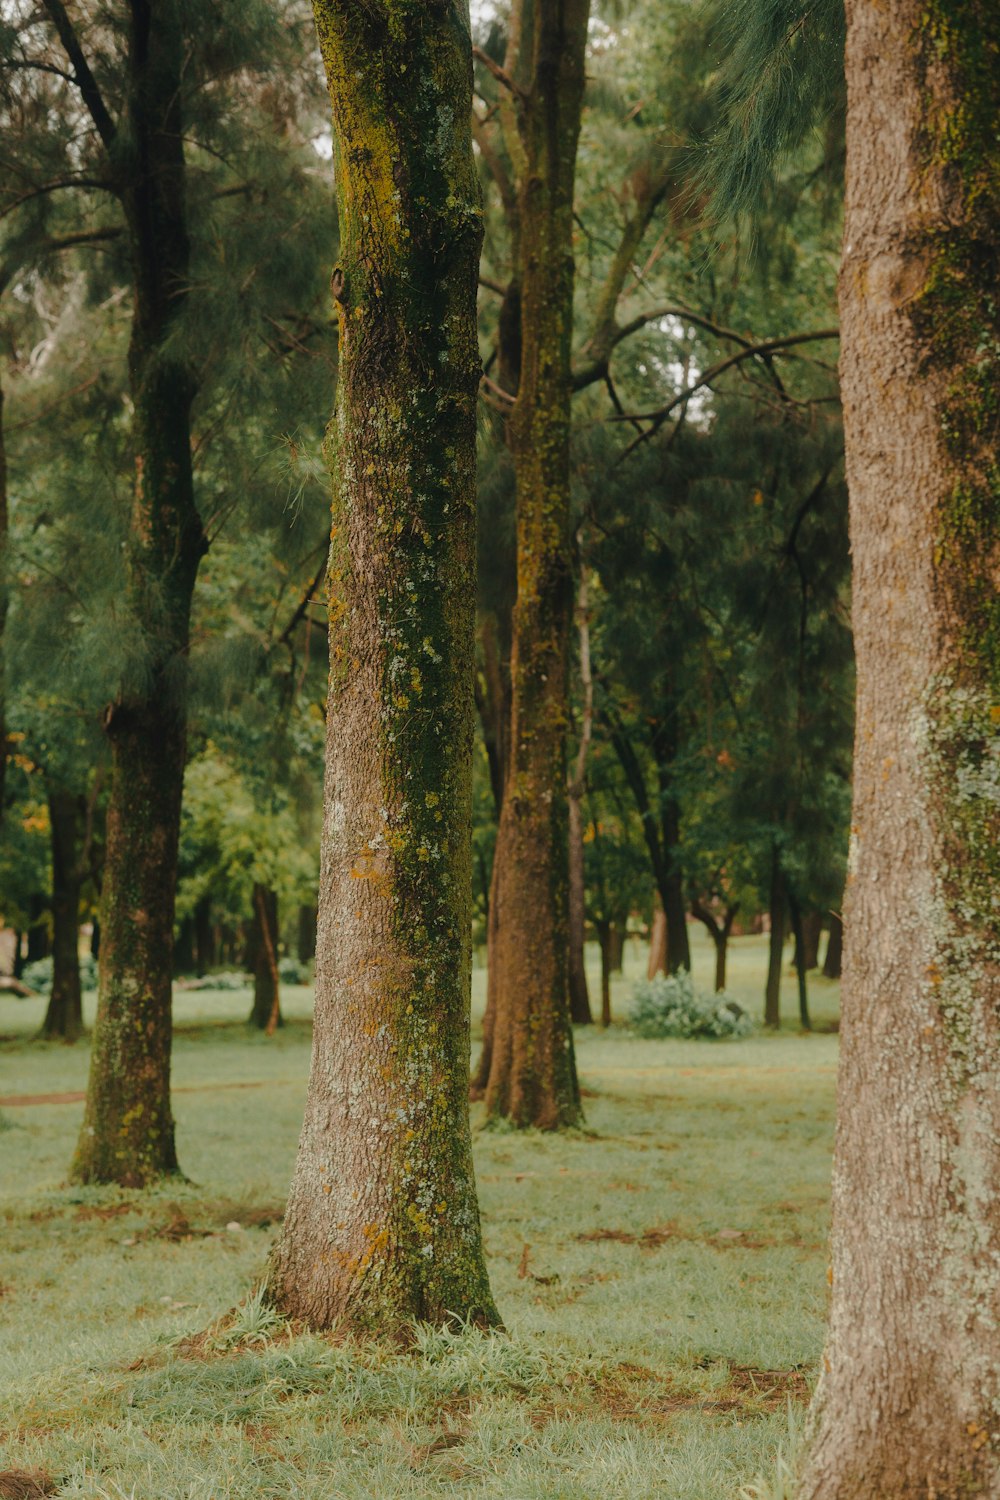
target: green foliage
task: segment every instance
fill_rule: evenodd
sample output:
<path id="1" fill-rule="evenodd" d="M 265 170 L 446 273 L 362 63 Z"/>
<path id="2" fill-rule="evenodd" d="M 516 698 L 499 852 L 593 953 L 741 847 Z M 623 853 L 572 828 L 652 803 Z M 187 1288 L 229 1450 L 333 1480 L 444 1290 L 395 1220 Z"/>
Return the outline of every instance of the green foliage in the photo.
<path id="1" fill-rule="evenodd" d="M 640 981 L 633 989 L 629 1024 L 638 1035 L 646 1037 L 715 1038 L 745 1037 L 753 1031 L 752 1020 L 739 1004 L 724 994 L 696 991 L 691 975 L 682 970 L 672 975 L 657 975 L 651 980 Z"/>

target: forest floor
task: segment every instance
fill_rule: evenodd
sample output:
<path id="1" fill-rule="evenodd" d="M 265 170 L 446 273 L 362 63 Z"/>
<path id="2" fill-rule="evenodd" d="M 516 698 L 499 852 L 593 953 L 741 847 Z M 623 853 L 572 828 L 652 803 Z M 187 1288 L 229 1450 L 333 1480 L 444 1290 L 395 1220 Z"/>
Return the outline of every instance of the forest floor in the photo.
<path id="1" fill-rule="evenodd" d="M 795 1444 L 821 1351 L 827 1283 L 827 1214 L 837 1037 L 789 1029 L 733 1042 L 640 1041 L 622 1028 L 576 1032 L 587 1127 L 563 1136 L 476 1130 L 476 1157 L 490 1273 L 508 1335 L 419 1331 L 413 1349 L 326 1341 L 277 1324 L 251 1297 L 280 1220 L 302 1115 L 309 1056 L 309 990 L 286 990 L 287 1025 L 270 1041 L 244 1029 L 249 993 L 178 991 L 175 1072 L 179 1155 L 188 1178 L 145 1193 L 65 1186 L 65 1173 L 82 1114 L 80 1102 L 13 1104 L 13 1096 L 78 1096 L 86 1083 L 87 1049 L 32 1042 L 38 1004 L 0 997 L 0 1094 L 5 1095 L 0 1171 L 0 1497 L 6 1471 L 35 1471 L 40 1493 L 100 1500 L 435 1500 L 732 1500 L 765 1475 L 764 1496 L 779 1495 L 780 1452 Z M 735 940 L 730 991 L 759 1014 L 766 939 Z M 818 979 L 811 988 L 818 1025 L 836 1016 L 838 987 Z M 618 1014 L 643 956 L 634 951 L 614 992 Z M 697 943 L 694 974 L 708 982 L 709 953 Z M 227 1332 L 197 1336 L 238 1305 Z M 782 995 L 789 1019 L 797 1013 L 791 976 Z"/>

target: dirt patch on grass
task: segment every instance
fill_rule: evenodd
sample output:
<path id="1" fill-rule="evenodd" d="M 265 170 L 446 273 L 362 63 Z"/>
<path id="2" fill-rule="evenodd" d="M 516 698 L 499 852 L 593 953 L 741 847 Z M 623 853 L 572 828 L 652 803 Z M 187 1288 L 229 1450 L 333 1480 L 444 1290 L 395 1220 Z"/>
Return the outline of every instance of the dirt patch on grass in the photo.
<path id="1" fill-rule="evenodd" d="M 30 1500 L 55 1494 L 59 1487 L 58 1482 L 41 1470 L 7 1470 L 0 1472 L 0 1500 Z"/>
<path id="2" fill-rule="evenodd" d="M 586 1243 L 607 1241 L 628 1244 L 635 1244 L 644 1249 L 655 1249 L 680 1235 L 675 1225 L 668 1223 L 651 1227 L 638 1233 L 618 1228 L 599 1228 L 581 1233 L 574 1237 L 577 1241 Z"/>

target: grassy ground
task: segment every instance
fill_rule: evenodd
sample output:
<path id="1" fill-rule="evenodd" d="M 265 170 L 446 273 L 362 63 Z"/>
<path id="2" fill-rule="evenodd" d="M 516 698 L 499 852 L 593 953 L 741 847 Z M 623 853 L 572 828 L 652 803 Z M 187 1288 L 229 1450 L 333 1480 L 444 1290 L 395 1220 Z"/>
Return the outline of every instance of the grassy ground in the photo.
<path id="1" fill-rule="evenodd" d="M 0 1159 L 0 1469 L 41 1470 L 62 1495 L 102 1500 L 449 1497 L 489 1500 L 732 1500 L 757 1474 L 774 1472 L 776 1450 L 799 1420 L 821 1345 L 826 1285 L 825 1241 L 836 1037 L 787 1032 L 724 1043 L 638 1041 L 619 1029 L 577 1033 L 588 1127 L 562 1138 L 479 1130 L 475 1148 L 491 1274 L 510 1337 L 420 1332 L 414 1350 L 336 1344 L 275 1325 L 249 1297 L 278 1227 L 301 1118 L 308 1061 L 308 991 L 286 992 L 287 1027 L 271 1042 L 244 1031 L 248 994 L 179 993 L 175 1069 L 179 1154 L 190 1180 L 145 1194 L 65 1187 L 64 1174 L 83 1109 L 79 1102 L 6 1107 Z M 0 1095 L 59 1094 L 85 1087 L 86 1049 L 31 1043 L 37 1003 L 0 1000 Z M 765 955 L 761 938 L 736 942 L 730 991 L 759 1011 Z M 836 1015 L 836 987 L 818 982 L 813 1005 L 818 1022 Z M 210 1341 L 194 1336 L 242 1300 L 236 1324 Z M 694 973 L 707 982 L 711 956 L 699 940 Z M 615 1006 L 622 1009 L 629 979 L 616 984 Z M 794 1015 L 794 983 L 787 981 L 785 1008 Z"/>

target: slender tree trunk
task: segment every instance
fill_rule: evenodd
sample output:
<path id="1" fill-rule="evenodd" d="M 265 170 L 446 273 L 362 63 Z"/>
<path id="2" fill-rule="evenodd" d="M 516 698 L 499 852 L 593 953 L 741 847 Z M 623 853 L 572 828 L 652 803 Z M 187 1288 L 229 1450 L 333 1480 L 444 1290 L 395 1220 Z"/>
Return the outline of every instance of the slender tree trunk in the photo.
<path id="1" fill-rule="evenodd" d="M 78 1039 L 82 1031 L 82 1002 L 79 957 L 79 912 L 81 879 L 78 864 L 78 802 L 74 794 L 52 786 L 48 794 L 52 852 L 53 982 L 41 1036 L 73 1042 Z"/>
<path id="2" fill-rule="evenodd" d="M 612 973 L 623 973 L 623 960 L 625 925 L 625 919 L 620 923 L 611 921 L 609 935 L 609 966 Z"/>
<path id="3" fill-rule="evenodd" d="M 22 950 L 22 946 L 24 935 L 22 931 L 16 931 L 15 938 L 14 957 L 12 975 L 15 979 L 21 979 L 26 961 L 26 957 Z"/>
<path id="4" fill-rule="evenodd" d="M 802 1029 L 808 1032 L 812 1029 L 808 1006 L 806 949 L 806 939 L 805 926 L 800 907 L 793 893 L 786 885 L 786 893 L 787 907 L 794 936 L 794 962 L 797 980 L 800 1022 Z"/>
<path id="5" fill-rule="evenodd" d="M 809 971 L 818 968 L 818 957 L 820 940 L 823 926 L 823 913 L 819 911 L 808 911 L 802 915 L 803 941 L 803 958 L 805 969 Z"/>
<path id="6" fill-rule="evenodd" d="M 1000 11 L 991 3 L 848 0 L 847 206 L 841 283 L 842 373 L 854 567 L 853 606 L 858 692 L 852 844 L 847 895 L 833 1229 L 832 1310 L 818 1406 L 818 1431 L 802 1483 L 802 1500 L 962 1500 L 1000 1495 L 1000 1364 L 997 1359 L 998 1267 L 1000 1263 L 1000 922 L 997 906 L 1000 806 L 996 793 L 1000 675 L 1000 603 L 995 574 L 1000 532 L 996 470 L 1000 332 L 997 255 L 1000 244 Z"/>
<path id="7" fill-rule="evenodd" d="M 690 945 L 687 927 L 687 907 L 683 877 L 678 860 L 680 844 L 680 815 L 678 806 L 668 784 L 677 745 L 671 743 L 670 762 L 658 764 L 662 810 L 662 844 L 664 859 L 664 869 L 660 884 L 660 895 L 666 919 L 667 937 L 667 970 L 671 975 L 681 970 L 691 973 Z"/>
<path id="8" fill-rule="evenodd" d="M 125 684 L 105 715 L 112 767 L 101 911 L 102 936 L 98 1004 L 84 1121 L 71 1171 L 76 1181 L 113 1181 L 135 1187 L 177 1169 L 170 1099 L 171 991 L 175 885 L 186 734 L 186 666 L 192 593 L 205 539 L 194 496 L 191 454 L 190 411 L 195 389 L 190 369 L 176 350 L 176 327 L 189 286 L 189 247 L 185 214 L 184 127 L 181 111 L 184 40 L 181 10 L 173 4 L 151 5 L 132 0 L 124 129 L 129 147 L 112 141 L 124 174 L 121 191 L 133 271 L 135 300 L 129 358 L 136 474 L 127 550 L 127 603 L 144 636 L 146 659 L 139 683 Z"/>
<path id="9" fill-rule="evenodd" d="M 341 265 L 333 279 L 341 327 L 330 592 L 331 663 L 313 1058 L 306 1113 L 283 1232 L 270 1266 L 269 1293 L 280 1308 L 314 1326 L 392 1327 L 412 1320 L 497 1322 L 483 1259 L 468 1113 L 471 959 L 471 794 L 475 604 L 475 439 L 479 366 L 475 302 L 483 221 L 470 132 L 472 65 L 468 15 L 460 6 L 317 0 L 314 7 L 334 112 Z"/>
<path id="10" fill-rule="evenodd" d="M 612 956 L 613 924 L 606 920 L 598 920 L 595 924 L 599 940 L 601 956 L 601 1026 L 607 1028 L 611 1022 L 610 983 L 612 968 Z"/>
<path id="11" fill-rule="evenodd" d="M 667 919 L 662 905 L 658 903 L 655 908 L 650 934 L 650 947 L 647 965 L 647 977 L 650 981 L 659 973 L 667 973 Z"/>
<path id="12" fill-rule="evenodd" d="M 592 736 L 593 718 L 593 684 L 590 655 L 589 608 L 586 563 L 580 558 L 577 610 L 581 685 L 583 700 L 580 738 L 575 764 L 567 788 L 569 860 L 569 977 L 571 1018 L 574 1024 L 592 1024 L 592 1018 L 585 968 L 585 875 L 582 806 L 585 784 L 587 759 Z"/>
<path id="13" fill-rule="evenodd" d="M 300 905 L 298 915 L 297 948 L 297 955 L 300 963 L 305 964 L 313 960 L 315 956 L 316 944 L 317 909 L 315 905 Z"/>
<path id="14" fill-rule="evenodd" d="M 581 1111 L 569 1013 L 566 770 L 567 668 L 572 606 L 569 454 L 573 309 L 573 199 L 576 153 L 582 110 L 589 0 L 515 0 L 510 22 L 507 68 L 520 93 L 506 104 L 518 188 L 520 347 L 520 379 L 507 428 L 516 471 L 517 547 L 517 601 L 514 609 L 511 669 L 510 767 L 498 832 L 497 979 L 491 1070 L 486 1092 L 487 1111 L 519 1125 L 546 1129 L 578 1123 Z"/>
<path id="15" fill-rule="evenodd" d="M 715 947 L 715 993 L 724 992 L 726 985 L 727 957 L 728 942 L 739 907 L 738 903 L 726 907 L 722 923 L 718 920 L 713 911 L 698 897 L 691 902 L 691 913 L 706 926 Z"/>
<path id="16" fill-rule="evenodd" d="M 829 934 L 822 972 L 826 978 L 837 979 L 841 978 L 843 942 L 843 924 L 841 916 L 836 913 L 831 913 Z"/>
<path id="17" fill-rule="evenodd" d="M 254 998 L 249 1020 L 250 1024 L 270 1036 L 283 1023 L 280 1008 L 280 981 L 277 959 L 278 915 L 278 900 L 276 892 L 261 884 L 255 884 L 253 890 L 254 925 L 255 931 Z"/>
<path id="18" fill-rule="evenodd" d="M 494 1031 L 496 1013 L 496 993 L 499 975 L 499 965 L 495 960 L 497 936 L 496 909 L 496 893 L 499 877 L 499 867 L 494 857 L 487 914 L 487 994 L 482 1026 L 483 1034 L 479 1060 L 470 1082 L 470 1098 L 477 1101 L 484 1098 L 492 1064 Z"/>
<path id="19" fill-rule="evenodd" d="M 51 943 L 48 919 L 48 905 L 43 895 L 37 894 L 31 897 L 29 903 L 30 922 L 27 932 L 27 963 L 34 963 L 50 956 L 51 950 Z"/>
<path id="20" fill-rule="evenodd" d="M 780 1025 L 780 988 L 786 924 L 785 893 L 785 884 L 778 850 L 776 845 L 772 852 L 772 864 L 769 906 L 770 916 L 769 958 L 766 984 L 764 1025 L 771 1029 L 778 1029 Z"/>
<path id="21" fill-rule="evenodd" d="M 202 977 L 214 967 L 216 950 L 215 933 L 211 918 L 211 898 L 205 895 L 197 903 L 194 910 L 195 947 L 196 969 L 198 976 Z"/>

